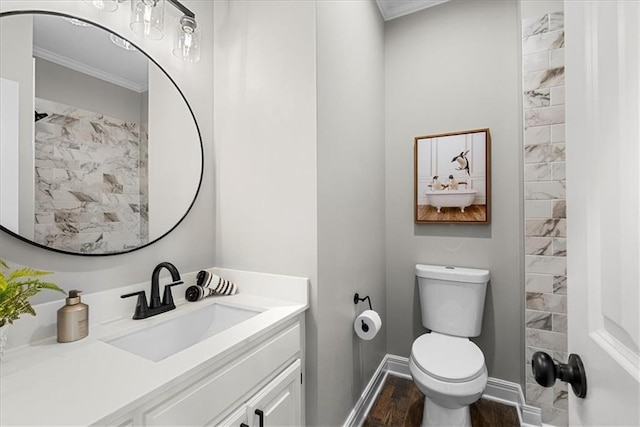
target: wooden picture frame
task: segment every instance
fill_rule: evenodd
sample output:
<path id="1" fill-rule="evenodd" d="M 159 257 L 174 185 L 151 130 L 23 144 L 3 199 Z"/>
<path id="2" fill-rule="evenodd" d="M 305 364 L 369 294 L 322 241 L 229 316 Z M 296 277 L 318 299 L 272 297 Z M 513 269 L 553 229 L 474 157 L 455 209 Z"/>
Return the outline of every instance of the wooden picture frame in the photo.
<path id="1" fill-rule="evenodd" d="M 490 220 L 490 147 L 491 141 L 489 128 L 414 137 L 414 216 L 416 224 L 443 223 L 470 224 L 488 224 Z"/>

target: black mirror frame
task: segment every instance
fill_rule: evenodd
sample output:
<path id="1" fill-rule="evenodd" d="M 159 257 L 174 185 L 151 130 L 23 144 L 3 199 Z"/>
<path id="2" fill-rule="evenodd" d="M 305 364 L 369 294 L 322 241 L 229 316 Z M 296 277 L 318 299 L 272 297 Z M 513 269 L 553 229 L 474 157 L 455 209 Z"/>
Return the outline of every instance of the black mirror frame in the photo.
<path id="1" fill-rule="evenodd" d="M 180 225 L 192 209 L 199 194 L 202 184 L 204 172 L 204 148 L 200 129 L 194 113 L 190 105 L 182 91 L 170 75 L 148 54 L 138 46 L 131 42 L 125 37 L 102 25 L 89 20 L 64 13 L 41 10 L 15 10 L 17 11 L 0 12 L 0 19 L 6 16 L 42 14 L 74 19 L 80 20 L 117 36 L 128 41 L 162 71 L 169 80 L 173 84 L 185 103 L 194 122 L 198 136 L 200 147 L 200 175 L 197 188 L 194 195 L 193 199 L 183 215 L 176 223 L 176 224 L 163 234 L 153 240 L 134 248 L 116 252 L 102 253 L 80 253 L 63 250 L 46 246 L 28 239 L 6 228 L 0 224 L 0 230 L 22 241 L 37 247 L 50 251 L 70 255 L 89 257 L 99 257 L 120 255 L 133 252 L 149 246 L 157 242 L 168 235 Z"/>

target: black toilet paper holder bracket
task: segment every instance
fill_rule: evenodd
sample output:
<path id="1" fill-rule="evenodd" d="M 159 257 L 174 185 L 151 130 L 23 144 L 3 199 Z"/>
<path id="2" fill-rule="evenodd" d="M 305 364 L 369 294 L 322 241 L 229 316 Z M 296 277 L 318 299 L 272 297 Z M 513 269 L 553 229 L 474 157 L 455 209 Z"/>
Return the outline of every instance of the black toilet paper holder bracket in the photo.
<path id="1" fill-rule="evenodd" d="M 369 296 L 365 296 L 364 298 L 360 298 L 359 294 L 355 292 L 353 300 L 356 305 L 360 302 L 363 301 L 368 301 L 370 310 L 374 310 L 372 308 L 371 300 Z M 369 327 L 365 322 L 363 319 L 362 322 L 361 327 L 364 332 L 368 332 L 369 328 Z"/>
<path id="2" fill-rule="evenodd" d="M 360 298 L 359 294 L 357 293 L 355 293 L 354 298 L 354 304 L 358 304 L 361 301 L 368 301 L 370 310 L 374 310 L 372 308 L 371 300 L 369 296 L 365 296 L 364 298 Z"/>

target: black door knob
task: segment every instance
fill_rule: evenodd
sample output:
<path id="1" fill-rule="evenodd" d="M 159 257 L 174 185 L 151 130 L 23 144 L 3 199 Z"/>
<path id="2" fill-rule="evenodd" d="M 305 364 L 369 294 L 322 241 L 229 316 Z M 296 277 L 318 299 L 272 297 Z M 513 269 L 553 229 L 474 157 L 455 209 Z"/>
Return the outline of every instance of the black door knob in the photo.
<path id="1" fill-rule="evenodd" d="M 537 383 L 544 387 L 549 387 L 553 385 L 556 379 L 569 383 L 575 395 L 580 398 L 586 397 L 587 387 L 586 375 L 581 358 L 575 354 L 570 354 L 568 360 L 568 364 L 556 364 L 548 354 L 544 352 L 535 352 L 532 357 L 532 371 Z"/>

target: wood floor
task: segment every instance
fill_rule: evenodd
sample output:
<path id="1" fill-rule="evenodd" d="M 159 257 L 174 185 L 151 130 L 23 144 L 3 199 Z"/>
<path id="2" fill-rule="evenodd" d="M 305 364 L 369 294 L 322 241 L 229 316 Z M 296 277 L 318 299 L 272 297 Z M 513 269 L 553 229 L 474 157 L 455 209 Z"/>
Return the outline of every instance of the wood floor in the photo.
<path id="1" fill-rule="evenodd" d="M 365 420 L 363 427 L 415 427 L 420 426 L 423 414 L 424 396 L 417 388 L 411 379 L 407 379 L 391 375 L 388 375 L 381 391 Z M 518 415 L 515 408 L 510 406 L 484 399 L 480 400 L 470 406 L 472 427 L 519 427 Z"/>
<path id="2" fill-rule="evenodd" d="M 460 208 L 449 207 L 445 208 L 441 208 L 441 212 L 439 214 L 436 208 L 430 205 L 418 205 L 417 219 L 420 221 L 464 222 L 479 222 L 486 221 L 487 216 L 486 209 L 486 205 L 472 205 L 465 208 L 465 213 L 461 212 Z"/>

